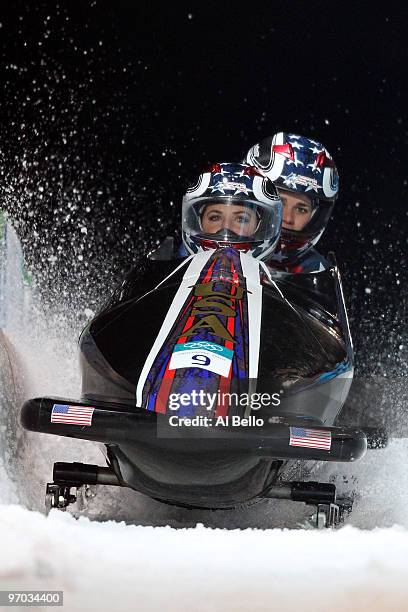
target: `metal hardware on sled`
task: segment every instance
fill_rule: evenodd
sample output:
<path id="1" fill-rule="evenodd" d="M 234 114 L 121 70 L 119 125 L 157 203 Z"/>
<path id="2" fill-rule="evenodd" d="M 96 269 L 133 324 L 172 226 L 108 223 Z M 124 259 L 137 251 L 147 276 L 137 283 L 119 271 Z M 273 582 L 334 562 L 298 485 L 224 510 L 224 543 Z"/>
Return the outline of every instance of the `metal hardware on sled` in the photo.
<path id="1" fill-rule="evenodd" d="M 319 528 L 329 527 L 333 527 L 337 526 L 340 522 L 340 509 L 338 505 L 333 503 L 328 504 L 317 504 L 316 521 L 316 527 Z"/>
<path id="2" fill-rule="evenodd" d="M 326 503 L 334 503 L 336 500 L 336 488 L 334 484 L 328 483 L 322 483 L 311 481 L 302 482 L 300 481 L 294 481 L 289 483 L 283 483 L 279 485 L 271 487 L 264 493 L 264 497 L 272 498 L 287 499 L 314 505 Z"/>
<path id="3" fill-rule="evenodd" d="M 353 500 L 352 496 L 347 498 L 337 498 L 335 503 L 330 503 L 318 504 L 316 514 L 314 517 L 314 526 L 318 528 L 325 528 L 336 527 L 342 524 L 347 516 L 351 514 L 353 506 Z"/>
<path id="4" fill-rule="evenodd" d="M 294 481 L 289 483 L 283 483 L 277 486 L 270 487 L 267 492 L 264 493 L 264 497 L 280 499 L 286 499 L 316 506 L 315 520 L 314 524 L 317 528 L 328 527 L 334 527 L 340 523 L 340 511 L 339 507 L 336 503 L 336 488 L 334 484 L 309 481 L 304 482 L 298 481 Z"/>
<path id="5" fill-rule="evenodd" d="M 270 487 L 263 495 L 266 498 L 285 499 L 293 501 L 302 502 L 308 505 L 312 505 L 316 507 L 316 512 L 313 516 L 312 525 L 318 528 L 323 528 L 336 527 L 343 521 L 345 516 L 351 512 L 353 501 L 351 498 L 337 499 L 336 486 L 331 483 L 322 483 L 311 481 L 301 482 L 299 480 Z"/>
<path id="6" fill-rule="evenodd" d="M 53 476 L 54 481 L 61 483 L 71 483 L 71 486 L 80 486 L 84 484 L 94 485 L 98 484 L 122 486 L 113 470 L 108 467 L 102 467 L 91 464 L 85 464 L 77 462 L 70 463 L 62 462 L 58 462 L 54 463 Z"/>
<path id="7" fill-rule="evenodd" d="M 61 510 L 65 510 L 68 505 L 76 501 L 76 495 L 71 495 L 71 485 L 63 485 L 55 483 L 47 483 L 46 492 L 45 503 L 46 511 L 47 515 L 52 508 L 56 508 Z"/>
<path id="8" fill-rule="evenodd" d="M 123 486 L 114 472 L 111 468 L 76 462 L 71 463 L 61 462 L 54 463 L 53 476 L 54 483 L 47 483 L 45 503 L 47 515 L 53 507 L 64 511 L 71 504 L 78 502 L 79 509 L 83 509 L 85 502 L 85 487 L 89 485 L 104 485 Z M 74 495 L 70 490 L 75 487 L 77 492 Z"/>

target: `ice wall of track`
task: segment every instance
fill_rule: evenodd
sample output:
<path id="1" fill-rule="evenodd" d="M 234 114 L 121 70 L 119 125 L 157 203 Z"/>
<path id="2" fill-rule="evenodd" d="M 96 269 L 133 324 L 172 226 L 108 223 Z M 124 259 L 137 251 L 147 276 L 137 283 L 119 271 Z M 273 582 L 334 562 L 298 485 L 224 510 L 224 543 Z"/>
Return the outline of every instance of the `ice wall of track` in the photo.
<path id="1" fill-rule="evenodd" d="M 29 508 L 43 510 L 45 482 L 51 479 L 53 458 L 70 456 L 68 460 L 73 460 L 79 456 L 74 441 L 35 435 L 24 430 L 19 423 L 20 408 L 26 398 L 41 394 L 77 395 L 79 377 L 75 359 L 75 341 L 61 313 L 50 312 L 45 306 L 37 301 L 35 284 L 29 282 L 25 269 L 21 245 L 16 233 L 10 224 L 6 222 L 0 235 L 0 503 L 20 503 Z"/>
<path id="2" fill-rule="evenodd" d="M 0 235 L 0 328 L 12 330 L 20 329 L 24 324 L 25 318 L 25 314 L 29 312 L 31 295 L 28 284 L 24 279 L 25 272 L 22 251 L 20 243 L 16 233 L 10 223 L 5 222 L 3 231 Z"/>
<path id="3" fill-rule="evenodd" d="M 0 211 L 1 218 L 0 233 L 0 497 L 3 502 L 19 501 L 19 496 L 15 484 L 10 477 L 12 470 L 12 464 L 18 453 L 19 442 L 21 434 L 18 424 L 18 407 L 21 403 L 23 398 L 23 388 L 22 373 L 17 356 L 7 335 L 7 330 L 18 329 L 22 322 L 22 314 L 28 307 L 28 294 L 22 278 L 21 264 L 23 260 L 20 245 L 16 234 L 10 224 L 5 221 Z"/>
<path id="4" fill-rule="evenodd" d="M 99 445 L 57 436 L 50 436 L 24 431 L 19 422 L 20 409 L 26 398 L 43 395 L 50 395 L 70 398 L 79 397 L 80 379 L 77 355 L 77 338 L 87 315 L 82 311 L 77 312 L 70 302 L 69 297 L 61 295 L 61 299 L 48 304 L 42 300 L 34 282 L 27 282 L 21 245 L 16 233 L 8 223 L 0 234 L 0 396 L 0 504 L 18 503 L 27 508 L 44 512 L 45 483 L 52 480 L 53 463 L 57 461 L 77 461 L 105 465 L 105 461 Z M 89 511 L 90 516 L 123 519 L 135 518 L 135 509 L 130 502 L 135 499 L 133 492 L 107 487 L 103 494 L 95 497 Z M 136 507 L 142 505 L 141 521 L 149 522 L 152 508 L 143 509 L 143 500 L 136 500 Z M 161 524 L 166 524 L 168 520 L 164 517 Z"/>

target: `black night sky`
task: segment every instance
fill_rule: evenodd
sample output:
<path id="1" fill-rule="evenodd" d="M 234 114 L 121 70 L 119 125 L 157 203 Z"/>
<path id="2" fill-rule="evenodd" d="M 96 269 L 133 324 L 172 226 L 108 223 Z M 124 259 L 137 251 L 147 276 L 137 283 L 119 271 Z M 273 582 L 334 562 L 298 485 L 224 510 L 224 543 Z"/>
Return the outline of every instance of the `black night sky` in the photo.
<path id="1" fill-rule="evenodd" d="M 60 296 L 65 289 L 72 298 L 80 285 L 82 298 L 92 306 L 150 246 L 178 228 L 181 196 L 189 179 L 205 162 L 240 160 L 252 144 L 277 131 L 290 131 L 320 140 L 334 157 L 340 173 L 340 196 L 331 222 L 319 246 L 323 253 L 333 249 L 339 261 L 357 354 L 368 372 L 402 374 L 406 356 L 406 263 L 408 216 L 408 41 L 408 14 L 404 4 L 379 10 L 364 2 L 346 10 L 342 3 L 311 2 L 269 3 L 265 5 L 208 2 L 183 4 L 126 1 L 30 2 L 5 3 L 0 10 L 1 97 L 0 102 L 0 207 L 9 212 L 20 235 L 33 273 L 40 273 L 42 288 Z"/>

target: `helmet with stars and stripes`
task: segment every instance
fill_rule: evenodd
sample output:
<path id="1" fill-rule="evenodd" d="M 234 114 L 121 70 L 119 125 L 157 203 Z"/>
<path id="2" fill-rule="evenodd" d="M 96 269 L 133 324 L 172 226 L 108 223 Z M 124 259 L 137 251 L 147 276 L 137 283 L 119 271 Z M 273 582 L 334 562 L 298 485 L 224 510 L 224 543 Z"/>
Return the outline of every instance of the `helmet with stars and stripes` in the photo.
<path id="1" fill-rule="evenodd" d="M 230 247 L 247 252 L 257 259 L 266 259 L 271 255 L 279 240 L 282 217 L 282 204 L 276 188 L 272 182 L 254 167 L 243 163 L 234 163 L 220 162 L 211 165 L 203 171 L 189 188 L 183 198 L 182 211 L 182 237 L 187 251 L 192 254 L 202 250 Z"/>
<path id="2" fill-rule="evenodd" d="M 272 181 L 278 189 L 283 203 L 283 219 L 279 255 L 280 260 L 293 259 L 304 254 L 315 245 L 323 233 L 330 218 L 339 188 L 339 175 L 333 160 L 326 148 L 319 142 L 296 134 L 279 132 L 255 145 L 248 151 L 245 162 L 258 168 L 261 173 Z M 298 198 L 298 212 L 303 214 L 304 223 L 300 222 L 301 216 L 295 219 L 289 216 L 288 202 L 295 206 L 296 202 Z"/>

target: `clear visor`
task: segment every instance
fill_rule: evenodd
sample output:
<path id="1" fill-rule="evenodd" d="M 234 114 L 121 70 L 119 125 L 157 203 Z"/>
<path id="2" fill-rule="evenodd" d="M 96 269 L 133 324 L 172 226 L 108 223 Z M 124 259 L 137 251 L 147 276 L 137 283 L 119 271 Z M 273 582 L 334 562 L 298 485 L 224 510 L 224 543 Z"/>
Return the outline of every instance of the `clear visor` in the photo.
<path id="1" fill-rule="evenodd" d="M 262 202 L 231 197 L 213 198 L 209 197 L 191 200 L 184 198 L 182 212 L 182 228 L 188 235 L 211 239 L 221 239 L 239 242 L 256 242 L 274 239 L 278 237 L 280 232 L 282 216 L 282 205 L 280 199 L 266 204 Z"/>

